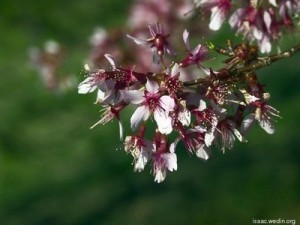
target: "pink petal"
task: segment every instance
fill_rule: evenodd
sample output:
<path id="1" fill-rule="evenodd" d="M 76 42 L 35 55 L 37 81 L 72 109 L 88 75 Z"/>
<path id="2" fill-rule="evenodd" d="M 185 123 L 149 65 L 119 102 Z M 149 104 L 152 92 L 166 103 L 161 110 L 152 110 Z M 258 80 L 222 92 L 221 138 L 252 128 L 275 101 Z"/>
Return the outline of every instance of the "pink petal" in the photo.
<path id="1" fill-rule="evenodd" d="M 269 12 L 265 11 L 264 10 L 264 15 L 263 16 L 265 24 L 268 30 L 270 31 L 270 30 L 272 19 Z"/>
<path id="2" fill-rule="evenodd" d="M 165 110 L 169 112 L 172 111 L 174 111 L 175 106 L 175 102 L 174 99 L 169 96 L 165 95 L 161 97 L 160 100 L 160 106 Z"/>
<path id="3" fill-rule="evenodd" d="M 225 13 L 220 10 L 218 6 L 216 6 L 211 9 L 211 20 L 209 26 L 210 29 L 215 31 L 220 29 L 221 25 L 222 25 L 224 20 L 225 20 Z"/>
<path id="4" fill-rule="evenodd" d="M 238 13 L 237 11 L 233 13 L 229 19 L 229 21 L 228 21 L 230 26 L 232 27 L 230 28 L 235 28 L 237 25 L 239 20 Z"/>
<path id="5" fill-rule="evenodd" d="M 243 13 L 244 15 L 245 9 L 239 8 L 241 9 L 237 9 L 231 16 L 229 20 L 229 25 L 232 27 L 230 28 L 234 28 L 237 27 L 239 23 L 241 20 Z"/>

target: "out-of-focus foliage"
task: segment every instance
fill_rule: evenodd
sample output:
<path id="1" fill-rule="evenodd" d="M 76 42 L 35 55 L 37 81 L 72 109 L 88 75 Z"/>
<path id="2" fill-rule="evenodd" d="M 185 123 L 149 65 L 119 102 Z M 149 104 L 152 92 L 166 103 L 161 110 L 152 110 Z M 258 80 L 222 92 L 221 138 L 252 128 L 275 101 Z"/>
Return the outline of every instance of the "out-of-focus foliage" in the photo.
<path id="1" fill-rule="evenodd" d="M 155 184 L 148 173 L 134 174 L 130 165 L 131 158 L 125 154 L 120 143 L 115 138 L 118 131 L 117 123 L 97 127 L 92 131 L 88 129 L 97 119 L 97 106 L 91 105 L 94 96 L 79 96 L 76 88 L 63 95 L 57 95 L 50 92 L 43 87 L 35 71 L 29 67 L 27 49 L 34 45 L 41 46 L 46 39 L 53 38 L 60 42 L 66 49 L 67 59 L 62 66 L 61 72 L 71 72 L 77 75 L 79 80 L 83 78 L 81 72 L 84 58 L 89 54 L 88 38 L 95 26 L 114 27 L 123 26 L 130 1 L 113 0 L 67 1 L 25 1 L 14 0 L 0 2 L 0 27 L 1 33 L 0 70 L 1 74 L 0 93 L 0 224 L 9 225 L 55 225 L 138 224 L 213 224 L 217 225 L 242 224 L 251 224 L 253 218 L 288 219 L 295 219 L 300 223 L 300 153 L 299 149 L 300 85 L 300 55 L 279 62 L 259 72 L 268 85 L 266 89 L 272 93 L 272 105 L 279 109 L 283 117 L 276 126 L 277 130 L 274 135 L 268 135 L 257 126 L 247 137 L 251 141 L 247 144 L 238 144 L 224 155 L 215 148 L 211 158 L 205 163 L 194 156 L 188 157 L 182 147 L 177 150 L 180 159 L 178 172 L 169 174 L 165 182 L 161 184 Z M 214 33 L 214 41 L 220 44 L 232 35 L 225 33 L 225 26 L 221 34 Z M 284 47 L 300 41 L 299 37 L 285 39 Z"/>

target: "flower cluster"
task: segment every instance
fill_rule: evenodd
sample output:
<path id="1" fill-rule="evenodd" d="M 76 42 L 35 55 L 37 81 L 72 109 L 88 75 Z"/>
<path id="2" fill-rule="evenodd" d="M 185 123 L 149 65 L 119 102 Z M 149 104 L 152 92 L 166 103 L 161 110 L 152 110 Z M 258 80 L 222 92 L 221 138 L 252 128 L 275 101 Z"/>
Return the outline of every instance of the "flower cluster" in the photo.
<path id="1" fill-rule="evenodd" d="M 175 55 L 168 33 L 165 33 L 163 25 L 157 23 L 149 27 L 149 36 L 144 39 L 126 35 L 137 44 L 146 46 L 153 52 L 153 63 L 162 66 L 158 71 L 136 71 L 135 67 L 127 68 L 118 65 L 110 54 L 104 54 L 110 66 L 106 69 L 91 69 L 86 65 L 87 78 L 78 85 L 78 93 L 83 94 L 97 91 L 96 103 L 101 105 L 104 109 L 100 119 L 93 127 L 99 124 L 104 124 L 112 120 L 119 121 L 120 137 L 124 142 L 125 152 L 131 154 L 133 158 L 134 170 L 139 172 L 144 170 L 146 164 L 151 164 L 154 177 L 156 182 L 161 182 L 165 179 L 167 172 L 177 170 L 177 157 L 176 152 L 177 146 L 180 142 L 189 154 L 194 154 L 205 161 L 210 157 L 212 145 L 224 151 L 233 147 L 235 141 L 246 142 L 245 136 L 253 124 L 257 123 L 269 134 L 274 133 L 274 121 L 279 117 L 279 112 L 268 103 L 270 95 L 259 81 L 256 72 L 257 68 L 279 58 L 267 58 L 259 57 L 258 47 L 247 43 L 234 46 L 229 42 L 227 48 L 216 48 L 217 53 L 227 56 L 225 64 L 221 69 L 215 70 L 205 65 L 207 61 L 212 59 L 211 54 L 212 49 L 202 43 L 197 44 L 193 49 L 189 42 L 189 32 L 185 29 L 182 34 L 182 40 L 187 50 L 181 54 L 176 53 L 176 60 L 169 62 L 165 59 Z M 132 133 L 124 135 L 123 122 L 121 116 L 123 109 L 134 107 L 130 122 Z M 190 67 L 197 71 L 197 78 L 189 79 Z"/>
<path id="2" fill-rule="evenodd" d="M 205 14 L 210 12 L 211 16 L 209 27 L 212 30 L 219 30 L 224 21 L 229 17 L 229 23 L 232 29 L 234 29 L 237 33 L 241 33 L 244 37 L 250 41 L 256 41 L 262 53 L 267 53 L 271 51 L 271 42 L 279 39 L 282 35 L 282 31 L 287 29 L 291 30 L 295 25 L 293 18 L 294 14 L 299 13 L 300 8 L 300 4 L 299 0 L 260 0 L 238 1 L 239 3 L 228 0 L 195 0 L 195 7 L 200 9 Z"/>

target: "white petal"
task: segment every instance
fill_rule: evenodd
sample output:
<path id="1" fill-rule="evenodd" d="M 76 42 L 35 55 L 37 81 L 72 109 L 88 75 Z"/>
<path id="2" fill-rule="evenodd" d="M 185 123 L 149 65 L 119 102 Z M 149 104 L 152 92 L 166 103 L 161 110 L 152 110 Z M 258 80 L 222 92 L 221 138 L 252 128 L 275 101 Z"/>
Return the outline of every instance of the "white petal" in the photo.
<path id="1" fill-rule="evenodd" d="M 269 0 L 269 3 L 276 7 L 277 7 L 277 3 L 276 0 Z"/>
<path id="2" fill-rule="evenodd" d="M 264 15 L 263 16 L 265 24 L 268 30 L 270 31 L 271 24 L 272 20 L 270 13 L 266 11 L 264 11 Z"/>
<path id="3" fill-rule="evenodd" d="M 217 116 L 213 115 L 212 116 L 212 122 L 211 120 L 212 126 L 212 130 L 214 131 L 217 126 L 218 122 L 218 120 Z"/>
<path id="4" fill-rule="evenodd" d="M 163 182 L 166 176 L 166 170 L 161 171 L 163 170 L 160 170 L 156 171 L 156 172 L 154 181 L 158 183 L 162 182 L 162 180 Z"/>
<path id="5" fill-rule="evenodd" d="M 263 33 L 258 27 L 254 26 L 252 28 L 254 38 L 258 40 L 261 40 L 263 36 Z"/>
<path id="6" fill-rule="evenodd" d="M 266 35 L 261 41 L 259 44 L 260 49 L 261 53 L 268 53 L 270 52 L 272 47 L 271 48 L 271 44 L 269 39 Z"/>
<path id="7" fill-rule="evenodd" d="M 129 102 L 134 104 L 138 104 L 142 103 L 145 99 L 144 97 L 144 93 L 142 91 L 138 90 L 129 90 L 127 91 L 122 91 L 123 98 L 125 102 Z"/>
<path id="8" fill-rule="evenodd" d="M 240 129 L 241 133 L 244 134 L 249 130 L 254 123 L 255 121 L 255 116 L 252 112 L 252 114 L 247 115 L 242 122 Z"/>
<path id="9" fill-rule="evenodd" d="M 159 132 L 163 134 L 169 134 L 171 133 L 173 129 L 172 124 L 172 119 L 169 115 L 168 117 L 168 112 L 163 111 L 163 110 L 158 109 L 154 111 L 154 118 L 157 124 Z"/>
<path id="10" fill-rule="evenodd" d="M 143 40 L 138 38 L 132 37 L 132 36 L 127 34 L 126 36 L 131 39 L 137 44 L 139 45 L 143 45 L 148 44 L 146 40 Z"/>
<path id="11" fill-rule="evenodd" d="M 189 126 L 189 125 L 191 121 L 191 112 L 189 110 L 185 109 L 185 110 L 178 113 L 178 120 L 181 122 L 183 126 Z"/>
<path id="12" fill-rule="evenodd" d="M 146 89 L 149 93 L 153 93 L 154 94 L 158 92 L 159 90 L 159 86 L 157 82 L 155 81 L 150 80 L 148 79 L 145 85 Z"/>
<path id="13" fill-rule="evenodd" d="M 142 122 L 147 120 L 150 114 L 149 109 L 144 106 L 141 106 L 137 108 L 131 117 L 131 128 L 134 130 L 138 128 L 138 127 Z"/>
<path id="14" fill-rule="evenodd" d="M 189 40 L 189 32 L 185 29 L 183 33 L 183 39 L 186 46 L 188 50 L 190 49 Z"/>
<path id="15" fill-rule="evenodd" d="M 210 29 L 215 31 L 220 29 L 221 25 L 222 25 L 224 20 L 225 20 L 225 16 L 224 12 L 221 11 L 218 6 L 216 6 L 211 9 L 211 20 L 209 26 Z"/>
<path id="16" fill-rule="evenodd" d="M 87 78 L 78 85 L 78 93 L 80 94 L 84 94 L 93 92 L 97 87 L 94 82 L 94 78 L 93 77 L 89 77 Z"/>
<path id="17" fill-rule="evenodd" d="M 171 77 L 176 76 L 174 75 L 178 74 L 179 70 L 179 65 L 176 63 L 175 63 L 172 68 L 171 73 Z"/>
<path id="18" fill-rule="evenodd" d="M 204 75 L 209 76 L 210 76 L 211 72 L 210 69 L 204 67 L 200 67 L 201 70 L 203 71 Z"/>
<path id="19" fill-rule="evenodd" d="M 199 103 L 199 105 L 198 110 L 201 111 L 205 110 L 207 107 L 206 102 L 201 99 Z"/>
<path id="20" fill-rule="evenodd" d="M 196 7 L 198 7 L 202 5 L 204 5 L 213 1 L 214 0 L 194 0 L 194 2 L 196 5 Z"/>
<path id="21" fill-rule="evenodd" d="M 171 143 L 169 149 L 171 153 L 174 153 L 175 151 L 175 149 L 180 139 L 181 138 L 176 138 L 174 142 Z"/>
<path id="22" fill-rule="evenodd" d="M 163 155 L 162 153 L 162 158 L 164 159 L 166 163 L 166 168 L 167 166 L 168 170 L 172 172 L 174 169 L 176 172 L 177 168 L 177 157 L 175 153 L 164 153 Z"/>
<path id="23" fill-rule="evenodd" d="M 149 155 L 149 154 L 143 147 L 141 151 L 141 152 L 137 159 L 135 163 L 134 170 L 135 171 L 142 172 L 140 171 L 144 170 L 144 168 L 148 161 Z"/>
<path id="24" fill-rule="evenodd" d="M 124 140 L 123 139 L 124 130 L 123 125 L 120 119 L 119 122 L 119 127 L 120 141 Z"/>
<path id="25" fill-rule="evenodd" d="M 254 102 L 260 99 L 261 98 L 258 98 L 255 96 L 248 94 L 244 94 L 244 97 L 247 104 Z"/>
<path id="26" fill-rule="evenodd" d="M 169 96 L 165 95 L 161 97 L 159 101 L 160 101 L 160 105 L 163 109 L 167 111 L 167 112 L 174 111 L 175 106 L 175 102 L 174 99 Z"/>
<path id="27" fill-rule="evenodd" d="M 230 23 L 231 28 L 233 28 L 237 27 L 241 20 L 242 19 L 240 19 L 245 12 L 245 9 L 241 8 L 239 9 L 237 9 L 231 16 L 229 20 L 229 25 Z"/>
<path id="28" fill-rule="evenodd" d="M 191 128 L 190 131 L 193 132 L 198 132 L 203 133 L 207 131 L 206 127 L 199 125 L 194 128 Z"/>
<path id="29" fill-rule="evenodd" d="M 116 68 L 116 66 L 113 58 L 110 54 L 106 54 L 104 55 L 105 57 L 109 62 L 114 69 Z"/>
<path id="30" fill-rule="evenodd" d="M 208 149 L 207 150 L 204 144 L 200 146 L 201 147 L 197 149 L 196 152 L 196 156 L 205 160 L 207 160 L 209 158 Z"/>
<path id="31" fill-rule="evenodd" d="M 196 55 L 200 50 L 202 47 L 201 43 L 200 45 L 199 43 L 191 52 L 192 55 Z"/>
<path id="32" fill-rule="evenodd" d="M 261 120 L 259 123 L 261 127 L 262 128 L 269 134 L 273 134 L 275 132 L 275 128 L 274 128 L 273 124 L 272 124 L 268 121 Z"/>
<path id="33" fill-rule="evenodd" d="M 143 171 L 145 166 L 147 162 L 145 162 L 143 157 L 141 157 L 137 158 L 137 159 L 134 166 L 134 171 L 138 171 L 139 172 Z"/>
<path id="34" fill-rule="evenodd" d="M 122 100 L 122 96 L 121 96 L 120 92 L 116 92 L 114 89 L 115 84 L 114 80 L 112 83 L 109 79 L 109 81 L 104 82 L 100 85 L 98 85 L 98 90 L 97 94 L 96 103 L 104 103 L 108 104 L 113 105 L 117 103 Z"/>
<path id="35" fill-rule="evenodd" d="M 97 94 L 96 102 L 99 103 L 103 102 L 103 101 L 105 98 L 105 92 L 101 91 L 103 90 L 98 89 Z"/>
<path id="36" fill-rule="evenodd" d="M 238 139 L 240 142 L 247 142 L 247 141 L 241 134 L 238 130 L 234 128 L 233 131 L 235 135 Z"/>
<path id="37" fill-rule="evenodd" d="M 103 102 L 110 105 L 114 105 L 122 100 L 122 99 L 119 92 L 115 92 L 115 91 L 110 90 L 106 92 L 105 91 L 105 96 L 102 100 L 102 102 Z"/>
<path id="38" fill-rule="evenodd" d="M 205 134 L 204 141 L 207 147 L 211 146 L 213 141 L 215 137 L 215 135 L 213 131 L 211 130 L 206 133 Z"/>

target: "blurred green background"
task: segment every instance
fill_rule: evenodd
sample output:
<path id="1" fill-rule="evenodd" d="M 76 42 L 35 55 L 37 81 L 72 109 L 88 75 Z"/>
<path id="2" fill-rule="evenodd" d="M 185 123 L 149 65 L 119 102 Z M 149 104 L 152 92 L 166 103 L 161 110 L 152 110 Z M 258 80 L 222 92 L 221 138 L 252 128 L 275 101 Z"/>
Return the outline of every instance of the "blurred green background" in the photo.
<path id="1" fill-rule="evenodd" d="M 98 107 L 92 104 L 96 95 L 78 95 L 76 88 L 62 95 L 54 94 L 45 89 L 35 71 L 29 67 L 28 50 L 29 46 L 41 46 L 48 38 L 56 40 L 66 47 L 68 56 L 60 72 L 73 72 L 81 81 L 83 60 L 89 53 L 88 39 L 97 24 L 108 28 L 122 26 L 128 11 L 130 1 L 114 0 L 63 1 L 59 0 L 29 1 L 14 0 L 10 1 L 5 0 L 0 2 L 0 99 L 0 225 L 94 225 L 141 224 L 145 225 L 162 224 L 210 224 L 217 225 L 252 224 L 252 219 L 296 219 L 300 224 L 300 146 L 299 130 L 300 106 L 300 54 L 290 59 L 282 61 L 260 71 L 263 80 L 272 96 L 271 105 L 280 110 L 283 118 L 276 124 L 277 130 L 274 135 L 268 135 L 258 126 L 250 131 L 247 144 L 236 143 L 234 149 L 223 154 L 217 149 L 213 149 L 213 155 L 206 163 L 193 156 L 188 156 L 183 149 L 178 149 L 178 172 L 169 173 L 162 185 L 154 183 L 149 167 L 142 173 L 134 173 L 131 166 L 132 158 L 119 148 L 117 123 L 113 123 L 90 130 L 89 126 L 99 119 Z M 288 46 L 300 41 L 299 36 L 287 40 L 284 44 Z M 230 36 L 224 33 L 219 36 L 214 36 L 215 41 L 223 41 Z"/>

